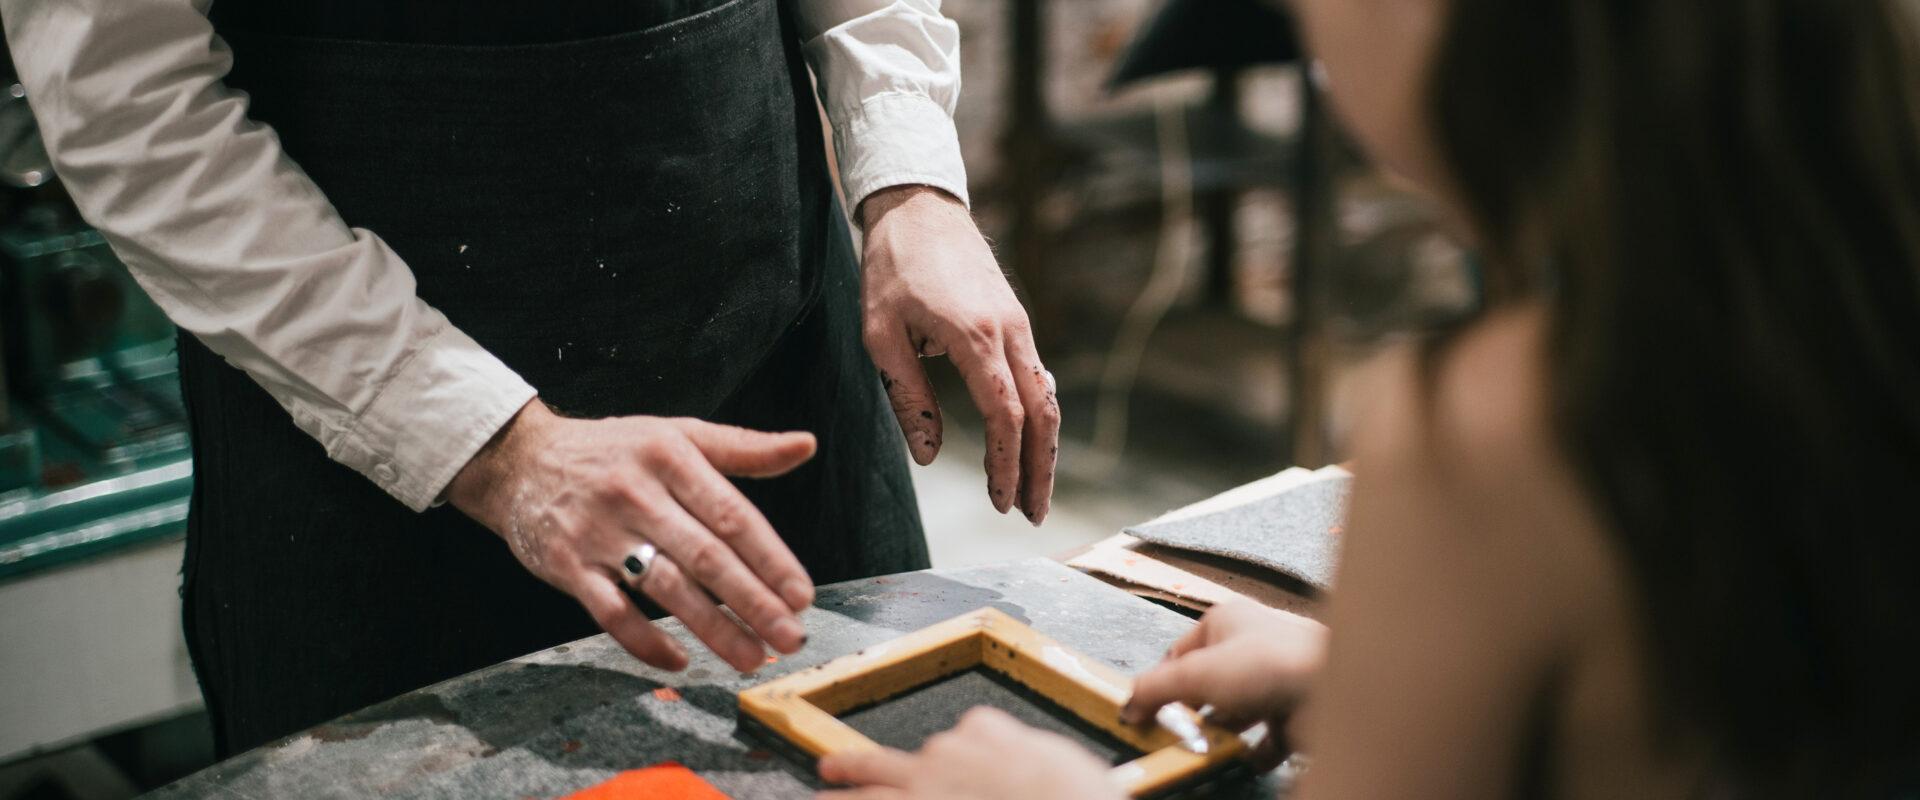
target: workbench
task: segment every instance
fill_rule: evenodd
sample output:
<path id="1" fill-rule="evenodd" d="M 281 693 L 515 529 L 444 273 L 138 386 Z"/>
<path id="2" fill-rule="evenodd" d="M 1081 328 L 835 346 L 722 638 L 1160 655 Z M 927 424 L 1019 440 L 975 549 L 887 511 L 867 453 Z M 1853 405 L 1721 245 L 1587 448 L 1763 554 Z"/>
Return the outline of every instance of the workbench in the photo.
<path id="1" fill-rule="evenodd" d="M 600 783 L 620 772 L 670 761 L 685 765 L 733 798 L 803 798 L 822 788 L 806 766 L 738 730 L 735 695 L 742 689 L 888 640 L 986 605 L 999 609 L 1080 652 L 1134 675 L 1158 662 L 1170 644 L 1194 623 L 1185 616 L 1111 587 L 1053 561 L 1036 559 L 974 568 L 923 571 L 820 587 L 816 604 L 803 615 L 811 640 L 803 652 L 771 662 L 754 676 L 741 676 L 700 646 L 676 620 L 659 623 L 693 654 L 689 668 L 679 673 L 650 669 L 603 634 L 538 652 L 419 690 L 227 760 L 149 795 L 154 798 L 392 797 L 397 798 L 559 797 Z M 1281 787 L 1271 776 L 1240 793 L 1271 798 Z"/>

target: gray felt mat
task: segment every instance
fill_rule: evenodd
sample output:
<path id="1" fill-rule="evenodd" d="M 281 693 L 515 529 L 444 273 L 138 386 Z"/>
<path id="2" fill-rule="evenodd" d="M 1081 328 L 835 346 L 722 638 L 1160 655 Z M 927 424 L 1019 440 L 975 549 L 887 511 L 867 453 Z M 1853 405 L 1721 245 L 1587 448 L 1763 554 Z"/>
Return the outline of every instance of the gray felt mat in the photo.
<path id="1" fill-rule="evenodd" d="M 1066 736 L 1114 765 L 1140 756 L 1141 752 L 1079 718 L 1051 700 L 1040 696 L 995 672 L 978 668 L 958 673 L 871 706 L 839 715 L 842 721 L 881 745 L 911 751 L 919 749 L 929 737 L 952 728 L 969 708 L 982 705 L 994 707 L 1031 726 Z"/>
<path id="2" fill-rule="evenodd" d="M 1320 477 L 1273 495 L 1213 512 L 1182 518 L 1158 520 L 1129 528 L 1126 533 L 1156 544 L 1222 556 L 1256 564 L 1295 577 L 1322 591 L 1330 587 L 1338 555 L 1340 535 L 1352 479 L 1345 475 Z"/>

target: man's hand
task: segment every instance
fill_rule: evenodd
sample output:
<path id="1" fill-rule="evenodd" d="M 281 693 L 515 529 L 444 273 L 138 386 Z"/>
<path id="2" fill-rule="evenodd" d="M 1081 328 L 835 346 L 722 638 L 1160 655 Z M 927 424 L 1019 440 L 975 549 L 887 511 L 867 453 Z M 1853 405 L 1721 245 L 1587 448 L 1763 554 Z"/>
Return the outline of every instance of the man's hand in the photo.
<path id="1" fill-rule="evenodd" d="M 1059 410 L 1052 377 L 1039 360 L 1027 316 L 966 209 L 952 196 L 927 186 L 902 186 L 873 193 L 859 207 L 866 232 L 863 277 L 864 341 L 877 365 L 913 457 L 921 466 L 932 462 L 941 447 L 942 429 L 939 405 L 918 358 L 948 354 L 961 373 L 987 424 L 985 461 L 990 499 L 1001 514 L 1017 505 L 1036 526 L 1043 521 L 1050 507 L 1059 429 Z"/>
<path id="2" fill-rule="evenodd" d="M 1323 663 L 1327 629 L 1309 619 L 1242 600 L 1217 605 L 1204 615 L 1198 625 L 1174 643 L 1164 661 L 1135 679 L 1133 694 L 1122 710 L 1122 721 L 1136 725 L 1151 724 L 1154 713 L 1169 702 L 1182 702 L 1193 708 L 1214 705 L 1213 722 L 1240 731 L 1262 721 L 1268 725 L 1268 737 L 1250 756 L 1260 770 L 1276 767 L 1295 743 L 1287 741 L 1287 724 L 1302 694 Z"/>
<path id="3" fill-rule="evenodd" d="M 919 752 L 913 754 L 887 749 L 835 754 L 820 760 L 819 775 L 828 782 L 853 785 L 860 788 L 823 793 L 822 800 L 996 800 L 1027 797 L 1063 800 L 1117 800 L 1123 796 L 1109 778 L 1107 766 L 1084 749 L 1062 736 L 1028 727 L 996 708 L 980 707 L 968 711 L 953 730 L 931 736 Z"/>
<path id="4" fill-rule="evenodd" d="M 814 589 L 804 569 L 761 514 L 723 475 L 769 477 L 787 472 L 812 457 L 816 442 L 810 433 L 763 433 L 687 419 L 640 417 L 581 420 L 558 417 L 536 398 L 456 476 L 449 489 L 449 502 L 503 537 L 516 557 L 535 575 L 579 600 L 600 627 L 640 660 L 665 669 L 684 669 L 688 656 L 674 640 L 654 627 L 620 588 L 628 580 L 620 565 L 641 542 L 652 542 L 661 552 L 635 586 L 673 615 L 734 668 L 748 673 L 765 663 L 765 644 L 785 654 L 797 651 L 807 639 L 796 613 L 812 603 Z M 717 607 L 707 592 L 721 599 L 745 626 Z"/>

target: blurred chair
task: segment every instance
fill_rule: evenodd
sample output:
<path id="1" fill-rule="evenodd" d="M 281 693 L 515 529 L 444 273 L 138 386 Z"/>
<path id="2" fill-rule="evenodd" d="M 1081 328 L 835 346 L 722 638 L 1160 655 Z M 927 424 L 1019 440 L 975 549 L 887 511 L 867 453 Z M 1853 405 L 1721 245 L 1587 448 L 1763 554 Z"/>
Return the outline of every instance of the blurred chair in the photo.
<path id="1" fill-rule="evenodd" d="M 1212 78 L 1208 99 L 1186 122 L 1197 212 L 1207 236 L 1208 301 L 1220 306 L 1230 306 L 1235 245 L 1234 212 L 1241 190 L 1284 181 L 1294 144 L 1257 135 L 1243 122 L 1241 102 L 1243 72 L 1256 65 L 1297 63 L 1302 55 L 1292 21 L 1268 0 L 1170 0 L 1135 38 L 1110 79 L 1109 88 L 1114 91 L 1158 77 L 1193 70 L 1206 71 Z"/>
<path id="2" fill-rule="evenodd" d="M 1290 270 L 1293 315 L 1287 337 L 1289 384 L 1288 424 L 1278 447 L 1284 461 L 1310 466 L 1323 465 L 1328 455 L 1321 412 L 1324 388 L 1319 270 L 1331 255 L 1333 216 L 1328 161 L 1335 150 L 1292 18 L 1268 0 L 1168 0 L 1131 41 L 1107 85 L 1113 91 L 1176 73 L 1204 70 L 1212 80 L 1205 100 L 1179 109 L 1187 185 L 1205 239 L 1206 303 L 1219 309 L 1232 309 L 1236 247 L 1235 210 L 1243 191 L 1263 186 L 1288 194 L 1294 242 Z M 1040 0 L 1010 0 L 1009 103 L 1001 141 L 1003 173 L 1000 187 L 1010 212 L 1006 263 L 1027 288 L 1039 331 L 1056 330 L 1070 291 L 1055 284 L 1047 270 L 1048 248 L 1058 232 L 1050 229 L 1040 207 L 1057 187 L 1102 184 L 1134 187 L 1141 198 L 1162 198 L 1165 120 L 1151 111 L 1072 120 L 1054 120 L 1045 102 L 1044 11 Z M 1243 74 L 1253 66 L 1293 63 L 1302 73 L 1298 131 L 1281 138 L 1250 129 L 1242 112 Z"/>

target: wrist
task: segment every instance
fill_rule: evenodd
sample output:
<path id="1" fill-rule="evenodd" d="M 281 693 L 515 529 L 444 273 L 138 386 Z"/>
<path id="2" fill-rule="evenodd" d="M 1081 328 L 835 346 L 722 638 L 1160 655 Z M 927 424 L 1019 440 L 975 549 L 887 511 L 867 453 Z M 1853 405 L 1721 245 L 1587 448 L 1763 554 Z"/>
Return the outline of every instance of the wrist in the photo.
<path id="1" fill-rule="evenodd" d="M 871 229 L 890 213 L 897 209 L 956 209 L 965 214 L 965 205 L 956 197 L 943 189 L 923 184 L 902 184 L 871 192 L 859 205 L 857 217 L 862 229 Z"/>
<path id="2" fill-rule="evenodd" d="M 500 493 L 496 490 L 508 480 L 526 440 L 534 438 L 556 416 L 537 396 L 520 409 L 458 472 L 447 488 L 447 502 L 486 525 L 494 517 L 492 502 Z"/>

